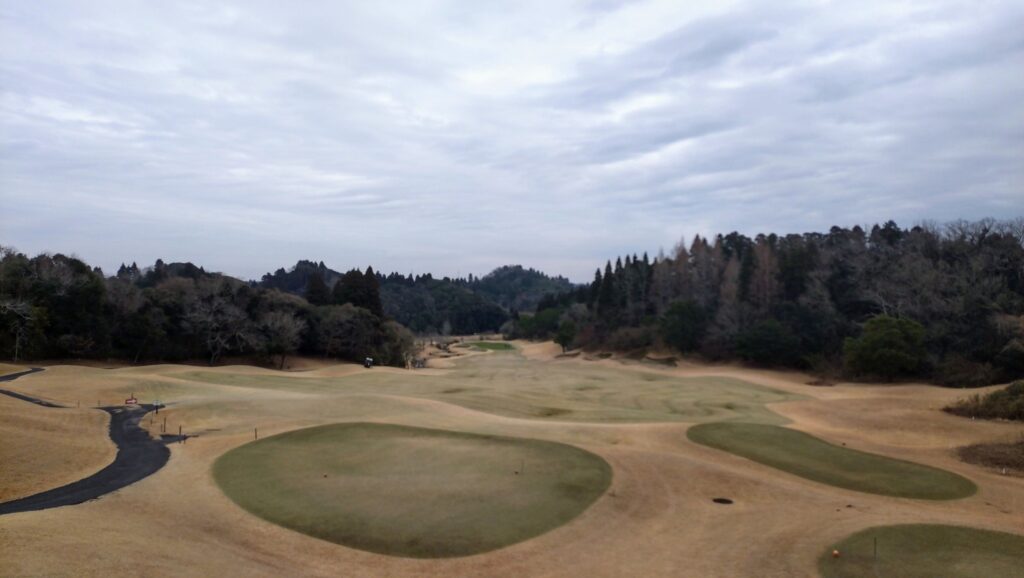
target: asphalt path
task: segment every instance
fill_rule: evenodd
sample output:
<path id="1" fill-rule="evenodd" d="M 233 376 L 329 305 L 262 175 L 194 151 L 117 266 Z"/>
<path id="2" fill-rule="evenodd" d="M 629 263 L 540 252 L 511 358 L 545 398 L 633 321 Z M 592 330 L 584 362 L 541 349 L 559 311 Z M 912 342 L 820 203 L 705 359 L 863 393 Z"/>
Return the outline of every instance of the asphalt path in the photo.
<path id="1" fill-rule="evenodd" d="M 99 472 L 70 484 L 29 496 L 6 502 L 0 503 L 0 515 L 21 512 L 27 512 L 78 504 L 100 497 L 136 482 L 156 472 L 168 462 L 170 453 L 164 441 L 154 439 L 138 425 L 143 416 L 156 408 L 151 404 L 135 406 L 99 408 L 110 414 L 109 434 L 118 449 L 115 460 Z M 55 408 L 64 407 L 49 402 L 0 388 L 0 393 L 46 407 Z M 12 381 L 16 378 L 43 370 L 38 367 L 28 371 L 1 377 L 0 381 Z M 167 441 L 178 441 L 176 435 Z"/>

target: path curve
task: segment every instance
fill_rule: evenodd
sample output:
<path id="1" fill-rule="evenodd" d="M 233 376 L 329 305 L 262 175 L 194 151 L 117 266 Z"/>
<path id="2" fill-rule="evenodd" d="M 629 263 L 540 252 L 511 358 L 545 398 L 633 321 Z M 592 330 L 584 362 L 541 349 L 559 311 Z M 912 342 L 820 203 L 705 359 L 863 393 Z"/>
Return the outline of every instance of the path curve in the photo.
<path id="1" fill-rule="evenodd" d="M 16 392 L 4 389 L 0 389 L 0 393 L 24 401 L 32 403 L 45 407 L 56 408 L 60 408 L 65 407 L 56 404 L 21 394 Z M 28 370 L 1 376 L 0 377 L 0 382 L 9 382 L 23 376 L 43 371 L 45 369 L 36 367 Z"/>
<path id="2" fill-rule="evenodd" d="M 93 475 L 60 487 L 0 504 L 0 515 L 40 510 L 77 504 L 97 498 L 122 488 L 151 475 L 163 467 L 169 459 L 170 451 L 163 442 L 152 438 L 147 431 L 139 427 L 139 422 L 146 413 L 155 409 L 153 405 L 147 404 L 129 408 L 121 407 L 109 407 L 99 408 L 111 415 L 109 434 L 118 449 L 117 455 L 112 463 Z M 0 388 L 0 393 L 45 407 L 56 408 L 64 407 L 49 402 Z M 12 381 L 21 376 L 41 371 L 40 367 L 27 371 L 0 377 L 0 381 Z"/>

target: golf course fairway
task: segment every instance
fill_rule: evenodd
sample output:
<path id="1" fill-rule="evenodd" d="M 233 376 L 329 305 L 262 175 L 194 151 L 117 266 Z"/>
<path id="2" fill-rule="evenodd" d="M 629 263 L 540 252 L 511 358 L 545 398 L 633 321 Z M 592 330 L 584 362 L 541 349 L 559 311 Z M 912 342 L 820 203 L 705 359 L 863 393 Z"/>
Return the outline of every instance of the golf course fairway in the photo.
<path id="1" fill-rule="evenodd" d="M 964 498 L 978 491 L 973 482 L 956 474 L 936 468 L 837 446 L 805 433 L 787 428 L 771 425 L 728 422 L 698 424 L 687 431 L 688 438 L 696 443 L 723 450 L 804 478 L 846 489 L 889 496 L 918 499 L 947 500 Z"/>
<path id="2" fill-rule="evenodd" d="M 1020 576 L 1024 557 L 1024 537 L 1012 534 L 958 526 L 919 524 L 910 524 L 869 528 L 852 535 L 831 547 L 819 558 L 819 569 L 823 578 L 859 578 L 867 576 L 897 576 L 905 578 L 984 578 Z M 839 551 L 839 557 L 833 557 L 832 551 Z M 877 558 L 874 550 L 877 542 Z"/>
<path id="3" fill-rule="evenodd" d="M 602 458 L 576 447 L 546 441 L 369 423 L 343 423 L 296 430 L 250 443 L 227 452 L 214 463 L 213 473 L 218 484 L 231 499 L 253 514 L 296 531 L 350 547 L 383 554 L 419 558 L 438 558 L 463 556 L 490 551 L 540 535 L 573 519 L 601 496 L 611 484 L 612 470 Z"/>

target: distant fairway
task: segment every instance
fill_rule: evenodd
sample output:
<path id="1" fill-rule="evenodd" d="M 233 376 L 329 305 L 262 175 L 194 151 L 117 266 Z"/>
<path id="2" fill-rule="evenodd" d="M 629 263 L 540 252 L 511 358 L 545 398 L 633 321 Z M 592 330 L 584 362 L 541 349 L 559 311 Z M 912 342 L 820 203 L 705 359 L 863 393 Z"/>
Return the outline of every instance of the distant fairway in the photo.
<path id="1" fill-rule="evenodd" d="M 515 346 L 510 343 L 502 342 L 467 342 L 471 345 L 481 349 L 496 351 L 510 351 L 515 350 Z"/>
<path id="2" fill-rule="evenodd" d="M 830 547 L 819 559 L 819 569 L 823 578 L 859 578 L 870 576 L 913 578 L 989 578 L 1019 576 L 1024 575 L 1024 536 L 956 526 L 914 524 L 870 528 L 857 533 Z M 832 558 L 832 549 L 840 550 L 840 558 Z M 878 546 L 877 563 L 874 557 L 874 546 L 876 538 Z"/>
<path id="3" fill-rule="evenodd" d="M 612 468 L 596 455 L 568 445 L 545 441 L 378 424 L 355 423 L 322 426 L 289 432 L 244 445 L 224 455 L 214 463 L 214 478 L 228 496 L 251 513 L 286 527 L 339 544 L 383 554 L 421 558 L 443 558 L 487 552 L 542 534 L 572 520 L 603 494 L 611 483 Z"/>
<path id="4" fill-rule="evenodd" d="M 784 424 L 786 419 L 766 408 L 766 404 L 805 398 L 797 395 L 728 377 L 674 377 L 595 365 L 568 364 L 528 360 L 517 354 L 503 355 L 480 355 L 458 360 L 457 370 L 444 374 L 431 374 L 367 371 L 336 378 L 295 377 L 284 375 L 257 375 L 204 371 L 192 371 L 175 374 L 179 378 L 222 385 L 321 394 L 383 394 L 432 399 L 506 417 L 579 422 L 615 423 L 740 421 L 755 423 Z"/>
<path id="5" fill-rule="evenodd" d="M 739 455 L 760 463 L 818 482 L 856 491 L 898 497 L 937 500 L 959 499 L 973 494 L 978 490 L 973 482 L 953 473 L 927 466 L 836 446 L 802 432 L 771 425 L 740 423 L 708 423 L 689 428 L 687 435 L 692 441 Z"/>

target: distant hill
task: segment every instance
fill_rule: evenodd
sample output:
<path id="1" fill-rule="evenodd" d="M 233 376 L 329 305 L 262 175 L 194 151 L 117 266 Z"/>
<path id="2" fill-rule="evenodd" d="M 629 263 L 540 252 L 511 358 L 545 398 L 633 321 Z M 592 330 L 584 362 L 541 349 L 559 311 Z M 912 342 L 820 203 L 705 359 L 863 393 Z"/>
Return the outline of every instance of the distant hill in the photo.
<path id="1" fill-rule="evenodd" d="M 568 279 L 560 276 L 552 277 L 534 269 L 527 269 L 519 265 L 511 265 L 497 268 L 488 274 L 469 283 L 469 287 L 475 292 L 497 303 L 507 310 L 526 311 L 533 311 L 542 298 L 548 295 L 555 295 L 570 291 L 575 287 Z"/>
<path id="2" fill-rule="evenodd" d="M 431 275 L 407 276 L 396 273 L 385 275 L 377 273 L 384 314 L 418 333 L 450 333 L 463 334 L 496 331 L 509 319 L 512 311 L 532 311 L 544 296 L 562 293 L 573 288 L 573 284 L 563 277 L 551 277 L 541 272 L 518 265 L 500 267 L 483 277 L 454 278 L 435 278 Z M 330 290 L 344 275 L 327 267 L 322 261 L 300 260 L 290 269 L 281 268 L 262 277 L 260 286 L 305 296 L 311 280 L 318 275 Z"/>
<path id="3" fill-rule="evenodd" d="M 128 281 L 143 288 L 155 286 L 165 280 L 172 278 L 185 278 L 194 280 L 205 279 L 228 279 L 234 282 L 243 283 L 237 279 L 214 272 L 207 272 L 202 266 L 197 266 L 190 262 L 178 262 L 166 263 L 158 258 L 153 266 L 140 269 L 135 262 L 128 266 L 122 263 L 118 269 L 115 277 L 122 280 Z"/>
<path id="4" fill-rule="evenodd" d="M 323 261 L 317 262 L 306 260 L 299 260 L 291 269 L 287 270 L 280 268 L 273 273 L 264 274 L 258 285 L 267 288 L 274 288 L 287 292 L 300 295 L 304 295 L 309 283 L 310 278 L 315 274 L 319 274 L 328 287 L 332 287 L 344 275 L 326 267 Z"/>

